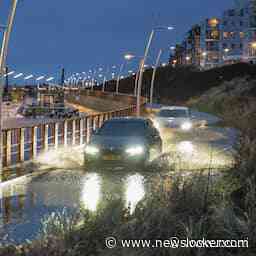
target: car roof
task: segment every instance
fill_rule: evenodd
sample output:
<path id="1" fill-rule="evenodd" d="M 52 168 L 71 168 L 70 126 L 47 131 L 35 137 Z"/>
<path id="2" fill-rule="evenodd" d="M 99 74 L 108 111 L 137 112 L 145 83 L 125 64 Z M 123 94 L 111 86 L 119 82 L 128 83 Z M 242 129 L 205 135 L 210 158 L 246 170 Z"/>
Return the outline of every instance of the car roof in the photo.
<path id="1" fill-rule="evenodd" d="M 178 106 L 165 106 L 161 108 L 160 111 L 163 110 L 189 110 L 189 108 L 188 107 Z"/>

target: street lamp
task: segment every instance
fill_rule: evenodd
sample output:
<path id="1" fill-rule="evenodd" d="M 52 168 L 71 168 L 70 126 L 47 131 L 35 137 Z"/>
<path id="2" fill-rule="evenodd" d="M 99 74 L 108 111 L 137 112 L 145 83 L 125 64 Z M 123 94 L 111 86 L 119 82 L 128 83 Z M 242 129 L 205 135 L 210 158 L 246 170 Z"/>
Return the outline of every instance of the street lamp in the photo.
<path id="1" fill-rule="evenodd" d="M 138 84 L 137 97 L 137 117 L 141 116 L 140 115 L 140 103 L 141 93 L 143 77 L 143 71 L 144 67 L 149 51 L 154 35 L 156 31 L 167 30 L 172 30 L 175 28 L 171 26 L 167 27 L 158 27 L 152 30 L 150 34 L 149 39 L 145 48 L 145 51 L 144 56 L 142 59 L 140 67 Z"/>
<path id="2" fill-rule="evenodd" d="M 135 57 L 134 55 L 130 54 L 125 54 L 124 57 L 125 61 L 120 65 L 119 73 L 117 78 L 116 89 L 116 94 L 120 93 L 119 92 L 119 85 L 121 77 L 121 75 L 123 71 L 124 67 L 126 63 L 126 61 L 129 61 Z"/>
<path id="3" fill-rule="evenodd" d="M 16 75 L 12 78 L 16 79 L 21 77 L 22 75 L 23 77 L 23 73 L 20 73 Z"/>
<path id="4" fill-rule="evenodd" d="M 95 90 L 94 89 L 95 75 L 97 74 L 97 70 L 94 70 L 91 81 L 91 91 Z"/>
<path id="5" fill-rule="evenodd" d="M 3 79 L 2 75 L 4 74 L 4 71 L 6 64 L 7 55 L 9 42 L 10 36 L 11 33 L 15 15 L 18 2 L 18 0 L 12 0 L 12 3 L 10 12 L 8 16 L 7 26 L 5 26 L 1 25 L 1 29 L 4 29 L 4 32 L 2 44 L 0 55 L 0 77 L 1 75 L 0 82 L 0 173 L 1 175 L 2 163 L 2 104 L 3 84 Z M 0 180 L 1 182 L 1 178 L 0 176 Z"/>
<path id="6" fill-rule="evenodd" d="M 157 57 L 153 72 L 152 77 L 150 91 L 150 103 L 152 109 L 153 98 L 154 88 L 155 77 L 156 75 L 157 68 L 159 64 L 162 53 L 162 49 L 160 49 L 158 54 Z"/>

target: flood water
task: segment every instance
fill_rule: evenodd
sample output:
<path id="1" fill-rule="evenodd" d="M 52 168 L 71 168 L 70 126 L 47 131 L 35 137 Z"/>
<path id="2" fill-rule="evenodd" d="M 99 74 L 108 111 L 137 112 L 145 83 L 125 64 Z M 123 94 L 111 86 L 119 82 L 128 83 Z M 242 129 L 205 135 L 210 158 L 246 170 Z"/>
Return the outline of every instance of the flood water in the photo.
<path id="1" fill-rule="evenodd" d="M 146 195 L 154 194 L 156 188 L 170 189 L 171 179 L 171 174 L 167 172 L 163 173 L 163 169 L 143 171 L 113 169 L 107 170 L 98 170 L 86 172 L 83 167 L 83 153 L 72 148 L 68 148 L 54 153 L 50 152 L 41 155 L 38 159 L 37 167 L 34 171 L 35 175 L 0 184 L 0 242 L 4 239 L 17 243 L 22 243 L 27 239 L 31 240 L 36 238 L 40 232 L 42 220 L 54 212 L 62 212 L 64 207 L 69 212 L 76 211 L 81 207 L 94 212 L 103 207 L 111 200 L 121 200 L 124 206 L 129 206 L 132 212 L 138 203 L 144 199 Z M 175 145 L 174 139 L 178 137 L 169 131 L 161 134 L 164 142 L 164 151 L 170 153 L 174 160 L 179 150 L 178 162 L 182 169 L 208 168 L 212 167 L 229 165 L 232 160 L 227 153 L 233 145 L 236 140 L 236 135 L 232 129 L 215 127 L 199 130 L 185 138 L 180 138 L 186 141 Z M 38 175 L 38 172 L 44 170 L 45 165 L 51 170 Z"/>
<path id="2" fill-rule="evenodd" d="M 80 169 L 72 169 L 68 170 L 58 170 L 42 174 L 29 180 L 22 179 L 15 182 L 8 183 L 0 188 L 1 193 L 0 198 L 0 238 L 5 238 L 16 243 L 22 243 L 27 239 L 31 240 L 36 238 L 41 228 L 41 222 L 45 217 L 53 212 L 62 211 L 64 207 L 71 212 L 76 210 L 80 207 L 87 209 L 94 212 L 100 207 L 104 206 L 109 200 L 122 200 L 123 204 L 128 207 L 133 211 L 138 202 L 142 200 L 146 194 L 152 192 L 152 184 L 158 184 L 165 185 L 162 182 L 162 175 L 155 173 L 143 173 L 134 171 L 126 172 L 122 170 L 92 171 L 87 173 Z M 165 182 L 169 181 L 166 175 Z"/>

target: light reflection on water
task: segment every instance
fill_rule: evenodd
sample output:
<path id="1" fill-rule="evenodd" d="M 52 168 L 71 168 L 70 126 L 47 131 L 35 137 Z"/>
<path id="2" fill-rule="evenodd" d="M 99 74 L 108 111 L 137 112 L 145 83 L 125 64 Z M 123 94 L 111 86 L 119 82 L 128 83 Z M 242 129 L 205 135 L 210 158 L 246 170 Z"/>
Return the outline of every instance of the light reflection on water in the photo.
<path id="1" fill-rule="evenodd" d="M 147 174 L 135 173 L 128 173 L 124 171 L 115 172 L 111 171 L 92 172 L 86 173 L 81 170 L 58 170 L 53 172 L 42 174 L 28 182 L 12 182 L 4 186 L 0 187 L 0 239 L 7 235 L 9 239 L 12 239 L 19 244 L 27 239 L 32 239 L 36 237 L 41 227 L 41 221 L 45 216 L 57 211 L 61 211 L 65 207 L 69 210 L 74 211 L 80 207 L 87 209 L 94 212 L 101 208 L 107 206 L 109 198 L 114 199 L 119 199 L 123 202 L 124 206 L 129 207 L 131 212 L 135 211 L 136 206 L 144 197 L 149 187 L 144 180 L 151 179 Z"/>

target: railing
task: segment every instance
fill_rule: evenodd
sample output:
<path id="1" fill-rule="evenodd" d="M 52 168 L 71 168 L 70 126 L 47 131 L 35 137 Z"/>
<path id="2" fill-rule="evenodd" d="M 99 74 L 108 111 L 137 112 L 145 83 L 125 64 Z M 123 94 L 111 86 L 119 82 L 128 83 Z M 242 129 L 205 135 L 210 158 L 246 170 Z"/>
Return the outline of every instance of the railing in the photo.
<path id="1" fill-rule="evenodd" d="M 82 145 L 88 142 L 93 131 L 101 126 L 103 122 L 114 117 L 128 116 L 133 114 L 136 110 L 135 104 L 119 110 L 91 115 L 83 117 L 79 117 L 46 123 L 35 126 L 12 129 L 4 129 L 2 133 L 3 139 L 2 162 L 4 167 L 8 167 L 36 158 L 39 154 L 47 151 L 51 149 L 57 149 L 62 146 L 66 147 Z"/>

